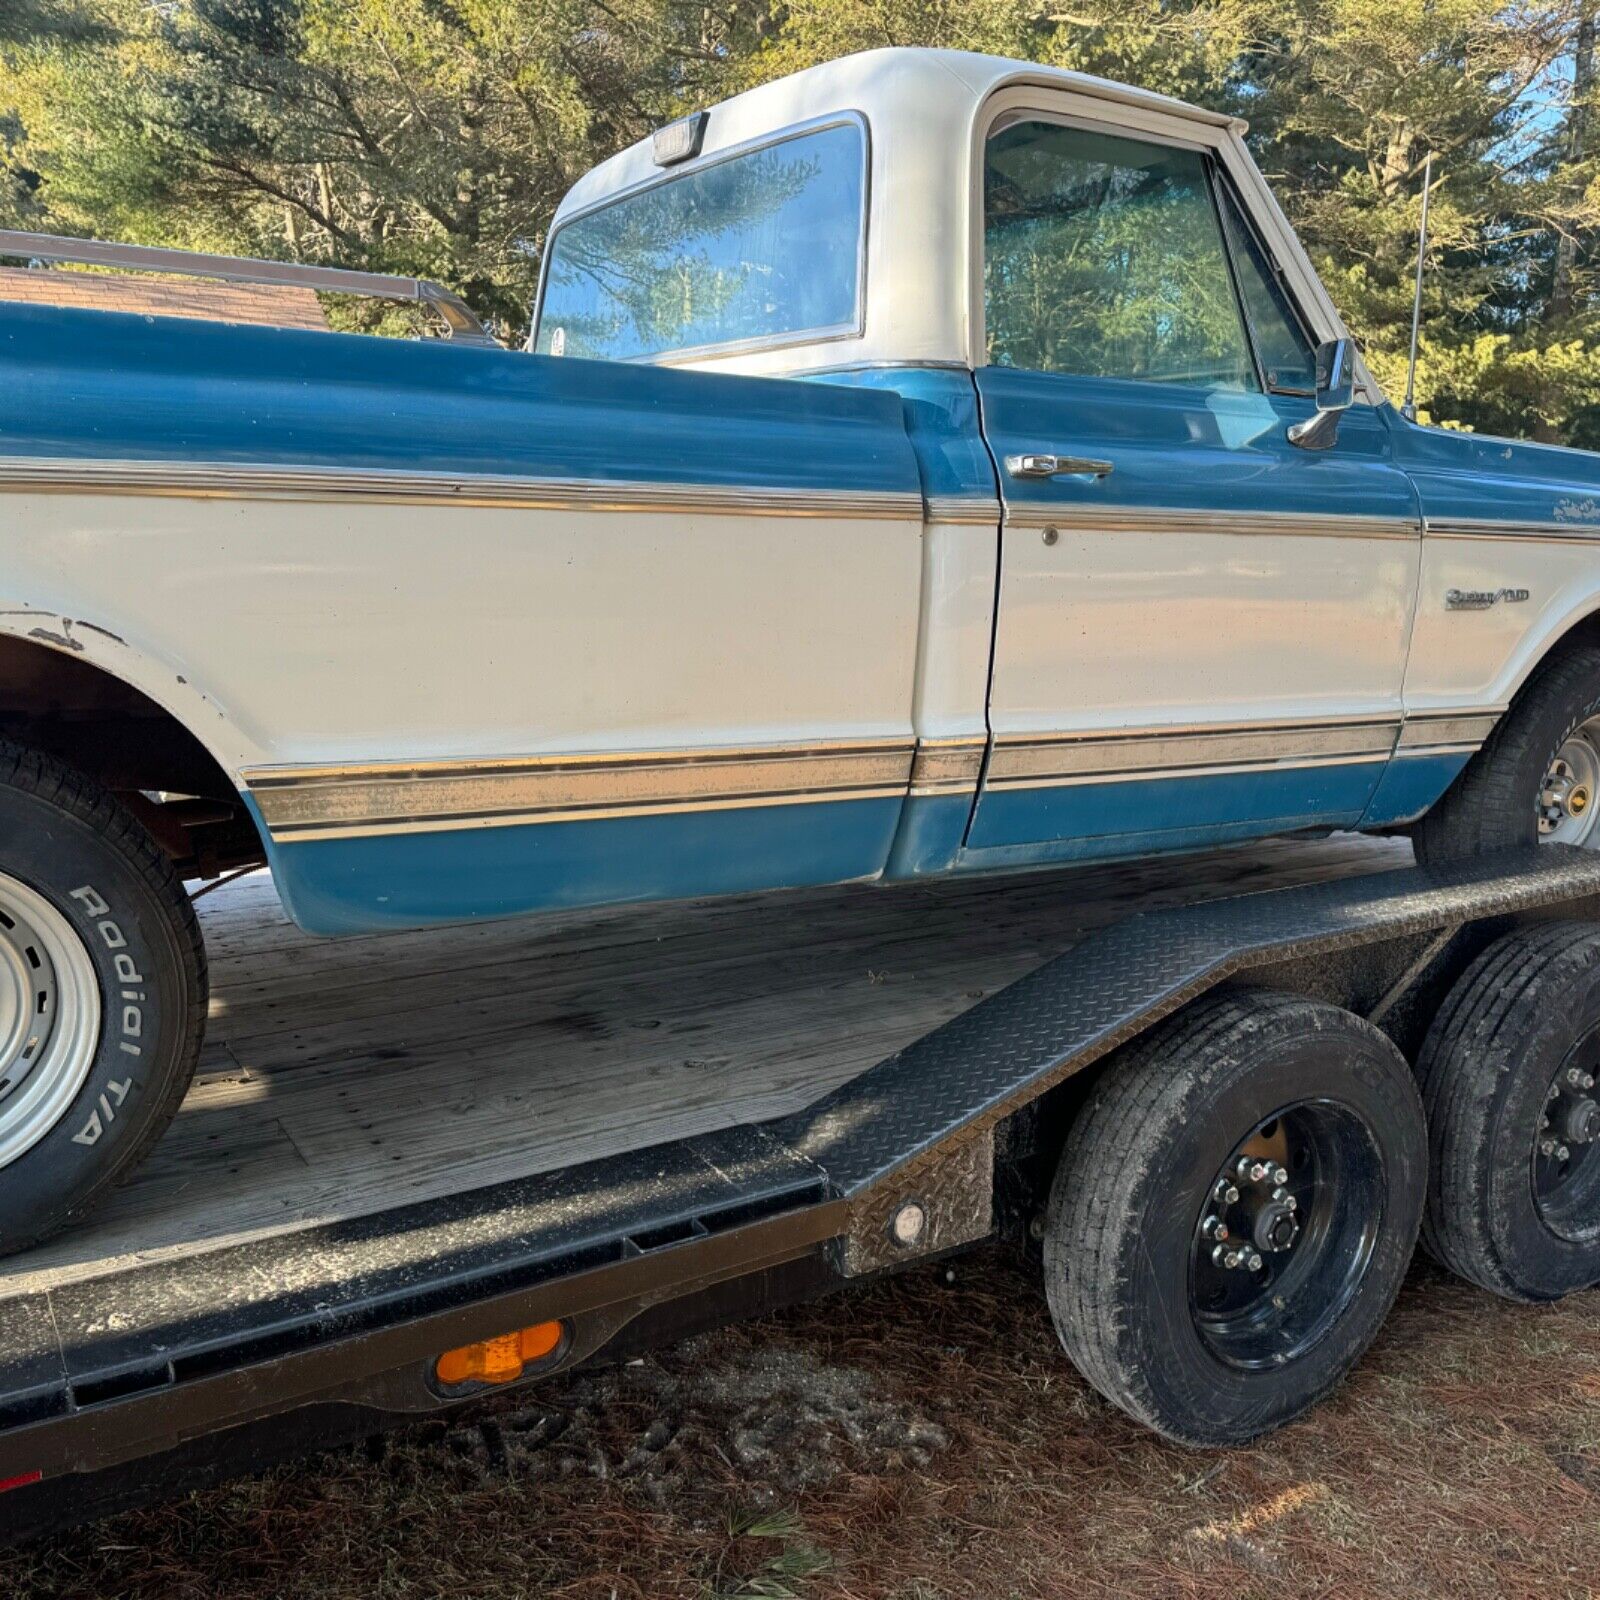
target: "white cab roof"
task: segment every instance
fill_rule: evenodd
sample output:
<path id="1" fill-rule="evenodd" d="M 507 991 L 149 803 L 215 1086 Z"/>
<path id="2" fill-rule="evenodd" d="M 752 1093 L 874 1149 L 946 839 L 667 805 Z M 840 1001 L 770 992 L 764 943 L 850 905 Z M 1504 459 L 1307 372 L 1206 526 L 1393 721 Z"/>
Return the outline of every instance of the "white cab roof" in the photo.
<path id="1" fill-rule="evenodd" d="M 981 258 L 972 222 L 981 215 L 980 168 L 975 152 L 991 117 L 1020 105 L 1208 146 L 1222 159 L 1298 287 L 1321 338 L 1340 332 L 1337 316 L 1244 147 L 1242 121 L 1156 93 L 1034 63 L 945 50 L 889 48 L 852 55 L 758 87 L 712 107 L 697 160 L 666 171 L 656 165 L 648 137 L 587 173 L 562 200 L 553 225 L 629 191 L 796 126 L 849 114 L 865 118 L 870 140 L 865 319 L 859 334 L 784 349 L 699 356 L 692 364 L 774 375 L 859 365 L 978 364 L 982 345 Z"/>
<path id="2" fill-rule="evenodd" d="M 1231 118 L 1170 97 L 1086 74 L 1024 61 L 951 50 L 897 47 L 858 53 L 776 80 L 717 104 L 712 110 L 702 154 L 709 155 L 786 126 L 847 110 L 862 112 L 872 127 L 894 125 L 909 106 L 966 134 L 978 105 L 998 88 L 1022 83 L 1070 89 L 1116 104 L 1148 108 L 1215 126 L 1244 126 Z M 584 174 L 563 199 L 555 217 L 588 208 L 603 198 L 663 175 L 653 160 L 651 139 L 647 137 Z"/>

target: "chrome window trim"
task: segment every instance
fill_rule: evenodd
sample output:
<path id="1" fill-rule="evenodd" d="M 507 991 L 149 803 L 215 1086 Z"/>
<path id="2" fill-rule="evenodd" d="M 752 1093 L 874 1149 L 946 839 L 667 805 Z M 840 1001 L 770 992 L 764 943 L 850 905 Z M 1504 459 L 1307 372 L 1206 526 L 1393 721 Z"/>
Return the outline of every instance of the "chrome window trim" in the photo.
<path id="1" fill-rule="evenodd" d="M 1006 366 L 989 360 L 987 341 L 987 296 L 985 289 L 987 222 L 985 173 L 987 147 L 997 134 L 1012 126 L 1034 122 L 1115 137 L 1125 141 L 1194 152 L 1207 163 L 1217 155 L 1217 145 L 1200 138 L 1150 133 L 1144 129 L 1065 111 L 1035 110 L 1024 107 L 1002 107 L 991 117 L 976 150 L 974 161 L 976 260 L 972 290 L 974 327 L 977 335 L 971 354 L 975 369 L 1029 372 L 1051 377 L 1082 378 L 1094 376 L 1039 368 Z M 1248 360 L 1259 375 L 1259 363 L 1240 296 L 1208 165 L 1203 171 L 1203 181 L 1217 230 L 1217 241 L 1229 279 Z M 1177 389 L 1186 385 L 1122 375 L 1120 381 L 1158 384 Z"/>
<path id="2" fill-rule="evenodd" d="M 156 497 L 365 502 L 603 512 L 641 511 L 668 514 L 749 514 L 790 517 L 921 521 L 924 503 L 918 491 L 765 488 L 761 486 L 530 477 L 488 474 L 436 474 L 405 469 L 193 463 L 152 460 L 89 460 L 81 458 L 0 457 L 0 492 L 143 495 Z"/>
<path id="3" fill-rule="evenodd" d="M 1259 339 L 1244 293 L 1240 263 L 1229 239 L 1224 207 L 1231 205 L 1238 215 L 1242 228 L 1251 235 L 1282 290 L 1297 331 L 1314 363 L 1317 341 L 1299 298 L 1239 189 L 1223 163 L 1220 150 L 1211 151 L 1206 167 L 1207 179 L 1217 211 L 1223 246 L 1263 393 L 1297 398 L 1314 399 L 1316 390 L 1271 383 L 1260 354 Z"/>
<path id="4" fill-rule="evenodd" d="M 1349 333 L 1265 180 L 1243 149 L 1241 136 L 1246 123 L 1220 114 L 1200 115 L 1197 108 L 1172 109 L 1133 102 L 1119 118 L 1094 102 L 1117 97 L 1097 95 L 1090 87 L 1031 79 L 1021 74 L 995 83 L 976 108 L 968 147 L 966 328 L 968 361 L 975 371 L 988 367 L 983 282 L 984 252 L 983 177 L 985 148 L 997 123 L 1009 113 L 1196 150 L 1211 155 L 1231 183 L 1245 215 L 1282 265 L 1284 285 L 1316 343 Z M 1382 404 L 1383 392 L 1363 363 L 1358 363 L 1357 403 Z"/>
<path id="5" fill-rule="evenodd" d="M 559 218 L 548 233 L 541 256 L 536 298 L 525 350 L 536 355 L 537 336 L 543 320 L 549 265 L 555 240 L 568 225 L 664 185 L 724 163 L 836 126 L 853 126 L 861 139 L 861 190 L 856 262 L 855 315 L 851 322 L 746 339 L 708 344 L 619 359 L 625 364 L 672 366 L 714 357 L 727 357 L 862 337 L 866 331 L 868 251 L 872 192 L 872 140 L 868 118 L 860 111 L 848 110 L 821 115 L 695 158 L 615 192 Z"/>

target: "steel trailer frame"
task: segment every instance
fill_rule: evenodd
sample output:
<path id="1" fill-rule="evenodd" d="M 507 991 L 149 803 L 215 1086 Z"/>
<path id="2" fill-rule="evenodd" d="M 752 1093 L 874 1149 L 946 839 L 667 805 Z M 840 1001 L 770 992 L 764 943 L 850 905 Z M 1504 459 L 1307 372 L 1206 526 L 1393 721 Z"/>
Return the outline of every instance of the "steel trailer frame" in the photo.
<path id="1" fill-rule="evenodd" d="M 1412 868 L 1142 913 L 1087 938 L 792 1116 L 691 1138 L 435 1200 L 11 1298 L 0 1321 L 0 1501 L 0 1533 L 13 1538 L 257 1464 L 455 1406 L 475 1392 L 443 1390 L 433 1372 L 440 1352 L 534 1323 L 561 1320 L 567 1333 L 533 1380 L 840 1286 L 855 1278 L 972 1245 L 1027 1212 L 1011 1181 L 1053 1148 L 1051 1109 L 1084 1070 L 1208 989 L 1241 978 L 1331 1000 L 1369 1017 L 1412 1055 L 1439 999 L 1479 949 L 1513 926 L 1549 916 L 1600 915 L 1600 853 L 1552 846 L 1438 868 Z M 922 1221 L 915 1238 L 900 1243 L 892 1225 L 911 1206 Z"/>

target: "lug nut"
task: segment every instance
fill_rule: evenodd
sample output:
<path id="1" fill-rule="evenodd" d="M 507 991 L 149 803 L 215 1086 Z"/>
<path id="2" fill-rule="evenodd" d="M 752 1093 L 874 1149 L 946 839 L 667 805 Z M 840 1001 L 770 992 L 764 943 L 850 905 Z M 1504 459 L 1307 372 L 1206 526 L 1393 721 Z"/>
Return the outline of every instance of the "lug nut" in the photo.
<path id="1" fill-rule="evenodd" d="M 1258 1253 L 1252 1252 L 1248 1259 L 1249 1270 L 1254 1271 L 1260 1270 L 1263 1264 L 1263 1259 Z"/>
<path id="2" fill-rule="evenodd" d="M 1237 1202 L 1239 1198 L 1239 1190 L 1225 1178 L 1218 1180 L 1212 1192 L 1213 1201 L 1220 1204 L 1232 1204 Z"/>
<path id="3" fill-rule="evenodd" d="M 1556 1156 L 1559 1161 L 1566 1162 L 1570 1157 L 1570 1151 L 1568 1145 L 1562 1144 L 1557 1147 Z"/>
<path id="4" fill-rule="evenodd" d="M 1547 1157 L 1554 1155 L 1556 1148 L 1556 1142 L 1552 1139 L 1545 1139 L 1540 1142 L 1539 1147 L 1541 1155 Z"/>
<path id="5" fill-rule="evenodd" d="M 1230 1235 L 1228 1227 L 1220 1218 L 1213 1215 L 1205 1219 L 1202 1226 L 1202 1231 L 1206 1237 L 1219 1242 L 1227 1240 Z"/>
<path id="6" fill-rule="evenodd" d="M 1282 1185 L 1286 1184 L 1288 1176 L 1287 1170 L 1281 1166 L 1276 1166 L 1273 1171 L 1273 1180 L 1276 1185 Z"/>

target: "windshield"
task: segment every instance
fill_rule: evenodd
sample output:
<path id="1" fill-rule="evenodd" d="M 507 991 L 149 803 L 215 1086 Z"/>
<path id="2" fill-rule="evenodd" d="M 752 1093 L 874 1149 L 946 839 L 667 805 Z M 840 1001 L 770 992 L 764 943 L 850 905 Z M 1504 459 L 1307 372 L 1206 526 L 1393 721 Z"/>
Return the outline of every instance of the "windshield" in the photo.
<path id="1" fill-rule="evenodd" d="M 732 344 L 766 343 L 854 331 L 858 324 L 865 171 L 864 134 L 853 120 L 782 139 L 662 182 L 562 224 L 552 236 L 535 348 L 539 353 L 619 360 L 638 359 Z"/>

